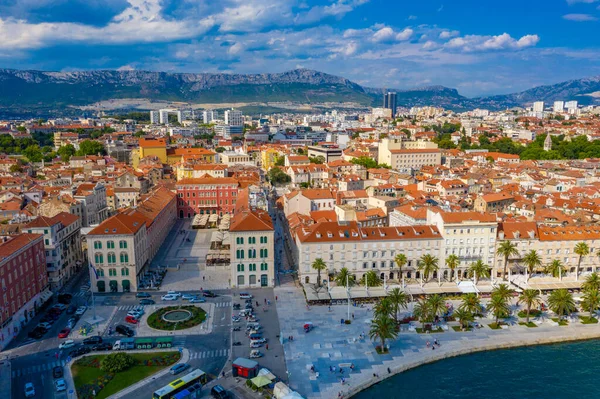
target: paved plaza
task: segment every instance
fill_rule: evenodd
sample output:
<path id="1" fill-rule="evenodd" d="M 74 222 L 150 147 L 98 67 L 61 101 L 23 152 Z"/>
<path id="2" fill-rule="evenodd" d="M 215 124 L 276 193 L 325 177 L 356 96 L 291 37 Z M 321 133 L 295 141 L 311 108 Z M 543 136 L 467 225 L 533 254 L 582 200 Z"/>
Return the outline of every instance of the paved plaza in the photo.
<path id="1" fill-rule="evenodd" d="M 513 346 L 592 338 L 600 336 L 600 325 L 585 325 L 575 322 L 560 328 L 548 319 L 536 328 L 530 328 L 516 324 L 502 330 L 492 330 L 487 326 L 492 320 L 479 320 L 484 327 L 475 331 L 457 332 L 451 328 L 444 333 L 420 334 L 413 332 L 401 332 L 398 339 L 386 342 L 390 347 L 390 354 L 378 355 L 375 350 L 375 344 L 368 337 L 362 341 L 359 337 L 361 333 L 368 335 L 372 313 L 371 306 L 362 308 L 351 306 L 350 312 L 355 314 L 352 325 L 340 324 L 340 319 L 347 318 L 347 305 L 332 306 L 330 312 L 327 306 L 313 306 L 308 309 L 301 289 L 291 286 L 277 287 L 274 294 L 278 296 L 277 306 L 284 344 L 286 363 L 289 374 L 290 387 L 307 398 L 336 398 L 341 393 L 345 397 L 390 375 L 427 362 L 478 350 L 503 348 Z M 313 322 L 315 328 L 307 334 L 303 331 L 304 322 Z M 426 345 L 437 338 L 441 345 L 434 350 Z M 353 372 L 349 367 L 350 363 L 354 365 Z M 343 375 L 339 371 L 341 366 L 344 370 Z M 342 377 L 346 380 L 343 386 L 341 382 Z M 329 369 L 336 366 L 335 373 Z M 288 340 L 288 336 L 293 336 L 293 341 Z M 315 367 L 315 372 L 311 372 L 311 366 Z M 459 324 L 449 322 L 450 326 Z"/>

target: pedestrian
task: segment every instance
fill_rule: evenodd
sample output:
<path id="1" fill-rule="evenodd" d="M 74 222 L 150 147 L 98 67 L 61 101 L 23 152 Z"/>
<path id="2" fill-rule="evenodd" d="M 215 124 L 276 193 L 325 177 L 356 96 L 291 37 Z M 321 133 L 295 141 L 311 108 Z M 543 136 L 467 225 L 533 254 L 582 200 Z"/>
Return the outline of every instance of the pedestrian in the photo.
<path id="1" fill-rule="evenodd" d="M 268 344 L 266 344 L 266 350 L 270 349 L 269 348 Z"/>
<path id="2" fill-rule="evenodd" d="M 429 348 L 430 347 L 430 343 L 428 340 L 426 343 L 426 347 Z"/>
<path id="3" fill-rule="evenodd" d="M 334 374 L 336 371 L 336 367 L 334 366 L 332 366 Z"/>
<path id="4" fill-rule="evenodd" d="M 432 348 L 432 350 L 435 350 L 435 345 L 433 345 Z"/>
<path id="5" fill-rule="evenodd" d="M 354 313 L 352 313 L 352 314 L 352 318 L 354 321 L 355 317 Z"/>
<path id="6" fill-rule="evenodd" d="M 270 306 L 271 305 L 270 300 L 267 300 L 267 305 Z"/>
<path id="7" fill-rule="evenodd" d="M 331 364 L 329 367 L 331 373 L 333 370 Z"/>
<path id="8" fill-rule="evenodd" d="M 276 296 L 276 302 L 278 300 L 278 296 Z"/>
<path id="9" fill-rule="evenodd" d="M 387 370 L 390 375 L 391 373 L 391 371 L 389 367 L 388 366 Z"/>
<path id="10" fill-rule="evenodd" d="M 267 302 L 267 300 L 265 297 L 264 299 L 264 304 L 268 303 Z"/>
<path id="11" fill-rule="evenodd" d="M 259 306 L 259 302 L 257 300 L 256 302 L 256 306 L 258 307 Z"/>
<path id="12" fill-rule="evenodd" d="M 328 311 L 331 312 L 331 306 L 328 306 Z"/>
<path id="13" fill-rule="evenodd" d="M 340 373 L 343 374 L 344 372 L 343 368 L 340 367 Z"/>
<path id="14" fill-rule="evenodd" d="M 205 281 L 205 276 L 203 276 L 203 281 Z"/>

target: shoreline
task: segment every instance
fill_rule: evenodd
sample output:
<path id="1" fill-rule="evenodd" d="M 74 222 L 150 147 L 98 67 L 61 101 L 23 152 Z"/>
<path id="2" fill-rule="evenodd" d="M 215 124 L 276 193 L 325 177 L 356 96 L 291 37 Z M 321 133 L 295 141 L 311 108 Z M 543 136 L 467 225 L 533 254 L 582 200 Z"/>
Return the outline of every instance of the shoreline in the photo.
<path id="1" fill-rule="evenodd" d="M 391 365 L 393 364 L 383 365 L 390 368 L 391 373 L 387 374 L 387 369 L 383 372 L 378 373 L 378 378 L 372 377 L 368 380 L 352 387 L 350 389 L 340 390 L 345 398 L 350 398 L 361 392 L 366 390 L 375 385 L 396 375 L 411 369 L 447 359 L 479 352 L 511 349 L 521 347 L 543 345 L 547 345 L 580 341 L 588 341 L 596 339 L 600 339 L 600 328 L 593 331 L 580 332 L 568 334 L 559 334 L 546 337 L 530 337 L 534 339 L 529 339 L 522 337 L 512 337 L 517 339 L 512 342 L 487 342 L 472 346 L 460 349 L 446 349 L 441 345 L 435 353 L 417 360 L 410 361 L 406 363 Z M 509 335 L 503 335 L 496 338 L 505 338 Z"/>

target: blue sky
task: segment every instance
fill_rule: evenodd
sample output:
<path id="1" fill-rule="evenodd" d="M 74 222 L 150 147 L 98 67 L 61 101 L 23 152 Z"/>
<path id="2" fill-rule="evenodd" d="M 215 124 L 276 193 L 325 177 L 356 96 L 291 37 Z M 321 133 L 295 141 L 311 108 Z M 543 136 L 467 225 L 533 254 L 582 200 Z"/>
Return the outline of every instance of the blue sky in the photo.
<path id="1" fill-rule="evenodd" d="M 130 69 L 181 72 L 210 72 L 255 73 L 278 72 L 303 67 L 343 76 L 361 84 L 375 87 L 408 88 L 438 84 L 458 89 L 461 94 L 472 96 L 515 92 L 539 85 L 600 74 L 600 0 L 442 0 L 436 1 L 370 0 L 0 0 L 0 67 L 65 71 L 93 69 Z"/>

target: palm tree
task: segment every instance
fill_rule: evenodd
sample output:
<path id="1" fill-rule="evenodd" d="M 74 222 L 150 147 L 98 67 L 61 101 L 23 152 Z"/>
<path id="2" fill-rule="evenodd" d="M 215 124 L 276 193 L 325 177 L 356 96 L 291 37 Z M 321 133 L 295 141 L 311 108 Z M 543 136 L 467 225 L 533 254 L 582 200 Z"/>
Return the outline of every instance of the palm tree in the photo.
<path id="1" fill-rule="evenodd" d="M 402 272 L 402 268 L 406 265 L 407 261 L 407 258 L 405 254 L 401 253 L 400 253 L 395 256 L 394 260 L 399 269 L 398 276 L 398 280 L 401 280 Z"/>
<path id="2" fill-rule="evenodd" d="M 381 351 L 383 352 L 385 348 L 385 343 L 386 339 L 395 339 L 398 335 L 394 321 L 389 315 L 381 315 L 381 316 L 374 318 L 371 323 L 371 327 L 369 333 L 369 337 L 374 340 L 378 338 L 381 342 Z"/>
<path id="3" fill-rule="evenodd" d="M 447 311 L 445 299 L 438 294 L 434 294 L 436 295 L 430 296 L 427 300 L 427 307 L 429 311 L 430 316 L 434 317 L 443 315 Z"/>
<path id="4" fill-rule="evenodd" d="M 346 267 L 342 267 L 339 271 L 335 278 L 335 281 L 338 286 L 346 286 L 348 283 L 348 286 L 353 286 L 355 282 L 354 274 L 353 276 Z"/>
<path id="5" fill-rule="evenodd" d="M 551 275 L 556 278 L 557 277 L 559 277 L 562 281 L 562 276 L 566 273 L 566 269 L 562 263 L 559 259 L 556 259 L 546 266 L 545 271 L 546 273 Z"/>
<path id="6" fill-rule="evenodd" d="M 534 270 L 542 265 L 542 261 L 539 255 L 536 250 L 532 250 L 526 254 L 523 258 L 522 261 L 526 266 L 530 275 L 532 274 Z"/>
<path id="7" fill-rule="evenodd" d="M 487 307 L 492 313 L 495 317 L 495 324 L 498 325 L 498 321 L 500 317 L 507 317 L 510 313 L 507 299 L 501 296 L 492 296 L 490 301 L 487 306 Z"/>
<path id="8" fill-rule="evenodd" d="M 392 312 L 393 308 L 392 304 L 389 298 L 385 297 L 376 303 L 374 307 L 374 313 L 375 317 L 379 317 L 385 315 L 390 316 Z"/>
<path id="9" fill-rule="evenodd" d="M 382 281 L 374 270 L 372 270 L 367 272 L 363 275 L 362 282 L 363 285 L 368 285 L 368 287 L 373 287 L 380 286 L 382 285 Z"/>
<path id="10" fill-rule="evenodd" d="M 589 255 L 590 252 L 588 244 L 584 242 L 580 242 L 575 246 L 574 251 L 579 256 L 576 271 L 576 280 L 578 280 L 580 265 L 583 257 Z"/>
<path id="11" fill-rule="evenodd" d="M 576 311 L 576 306 L 572 294 L 566 289 L 559 289 L 554 291 L 549 295 L 548 300 L 548 305 L 550 309 L 554 312 L 561 318 L 567 315 Z"/>
<path id="12" fill-rule="evenodd" d="M 468 328 L 468 324 L 473 321 L 474 321 L 474 314 L 464 309 L 458 308 L 460 309 L 455 310 L 453 313 L 454 318 L 459 321 L 462 331 L 466 328 Z"/>
<path id="13" fill-rule="evenodd" d="M 318 274 L 317 279 L 317 286 L 321 287 L 321 271 L 326 269 L 327 267 L 325 263 L 322 258 L 318 258 L 312 263 L 311 267 L 316 270 L 317 270 Z"/>
<path id="14" fill-rule="evenodd" d="M 396 323 L 398 323 L 398 313 L 401 308 L 406 309 L 409 302 L 409 298 L 407 294 L 403 291 L 398 288 L 394 288 L 389 292 L 387 297 L 390 301 L 392 305 L 393 311 L 393 316 Z"/>
<path id="15" fill-rule="evenodd" d="M 588 290 L 600 291 L 600 276 L 598 273 L 594 272 L 586 277 L 585 281 L 582 285 L 582 289 L 587 291 Z"/>
<path id="16" fill-rule="evenodd" d="M 462 303 L 459 305 L 458 309 L 465 311 L 474 315 L 481 313 L 481 307 L 480 298 L 474 293 L 468 293 L 463 295 L 462 299 Z"/>
<path id="17" fill-rule="evenodd" d="M 450 275 L 450 282 L 452 282 L 454 273 L 454 271 L 458 266 L 460 264 L 460 260 L 458 256 L 454 254 L 451 254 L 446 258 L 445 262 L 447 267 L 451 270 Z"/>
<path id="18" fill-rule="evenodd" d="M 530 314 L 531 308 L 538 306 L 541 303 L 539 291 L 532 289 L 524 289 L 519 298 L 518 303 L 524 303 L 526 307 L 526 312 L 527 316 L 526 318 L 526 322 L 529 323 Z"/>
<path id="19" fill-rule="evenodd" d="M 418 264 L 418 268 L 422 273 L 426 282 L 428 281 L 429 275 L 434 273 L 439 270 L 438 262 L 438 258 L 429 254 L 424 254 L 419 260 Z"/>
<path id="20" fill-rule="evenodd" d="M 507 302 L 512 296 L 514 292 L 514 291 L 505 284 L 499 284 L 498 286 L 493 289 L 491 295 L 493 297 L 495 296 L 499 297 L 503 299 Z"/>
<path id="21" fill-rule="evenodd" d="M 420 299 L 422 300 L 418 300 L 413 309 L 413 315 L 416 319 L 422 323 L 422 328 L 424 328 L 424 323 L 428 320 L 430 316 L 430 312 L 429 310 L 427 301 Z"/>
<path id="22" fill-rule="evenodd" d="M 591 319 L 593 316 L 593 312 L 597 310 L 600 306 L 600 292 L 596 289 L 588 289 L 584 291 L 583 300 L 581 305 L 583 309 L 589 310 L 589 318 Z"/>
<path id="23" fill-rule="evenodd" d="M 468 272 L 469 277 L 474 277 L 475 281 L 475 286 L 477 283 L 477 278 L 490 278 L 490 269 L 488 265 L 486 265 L 481 259 L 472 263 L 469 268 L 467 272 Z"/>
<path id="24" fill-rule="evenodd" d="M 515 256 L 519 254 L 516 245 L 509 241 L 504 241 L 499 244 L 497 251 L 497 254 L 503 256 L 504 258 L 503 280 L 506 280 L 507 272 L 507 268 L 508 260 L 510 256 Z"/>

